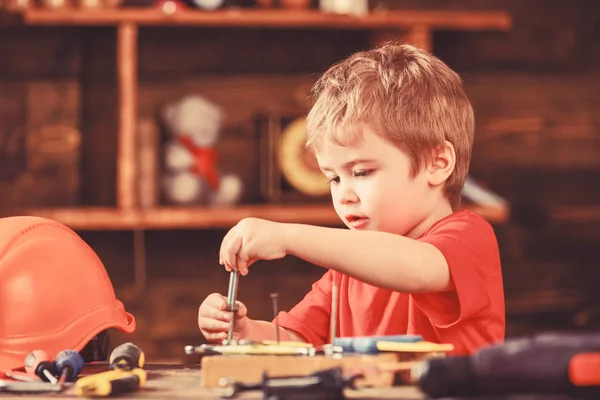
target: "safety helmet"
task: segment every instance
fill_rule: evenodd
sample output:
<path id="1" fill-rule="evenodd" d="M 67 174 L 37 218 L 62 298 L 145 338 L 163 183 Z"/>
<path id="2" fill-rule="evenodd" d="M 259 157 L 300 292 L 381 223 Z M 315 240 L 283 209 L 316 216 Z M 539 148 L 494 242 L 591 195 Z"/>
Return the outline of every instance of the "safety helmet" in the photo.
<path id="1" fill-rule="evenodd" d="M 113 286 L 102 262 L 92 249 L 72 230 L 59 222 L 45 218 L 29 216 L 0 217 L 0 370 L 19 368 L 23 366 L 26 355 L 33 350 L 44 350 L 53 359 L 61 350 L 70 349 L 81 351 L 92 338 L 109 328 L 115 328 L 125 333 L 132 333 L 136 327 L 135 318 L 126 311 L 121 301 L 116 298 Z"/>

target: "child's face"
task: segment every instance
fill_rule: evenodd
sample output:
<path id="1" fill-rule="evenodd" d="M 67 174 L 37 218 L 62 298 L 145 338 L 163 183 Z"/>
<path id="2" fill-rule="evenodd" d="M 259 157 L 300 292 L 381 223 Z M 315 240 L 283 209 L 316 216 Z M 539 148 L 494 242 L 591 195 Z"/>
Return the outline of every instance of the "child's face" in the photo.
<path id="1" fill-rule="evenodd" d="M 338 215 L 349 228 L 354 229 L 381 231 L 399 234 L 410 237 L 419 237 L 423 232 L 423 227 L 437 210 L 439 197 L 435 196 L 433 190 L 428 181 L 428 175 L 423 168 L 415 177 L 411 177 L 411 163 L 407 155 L 391 143 L 368 130 L 364 131 L 362 140 L 352 146 L 341 146 L 329 141 L 320 146 L 316 154 L 320 168 L 330 181 L 333 204 Z"/>

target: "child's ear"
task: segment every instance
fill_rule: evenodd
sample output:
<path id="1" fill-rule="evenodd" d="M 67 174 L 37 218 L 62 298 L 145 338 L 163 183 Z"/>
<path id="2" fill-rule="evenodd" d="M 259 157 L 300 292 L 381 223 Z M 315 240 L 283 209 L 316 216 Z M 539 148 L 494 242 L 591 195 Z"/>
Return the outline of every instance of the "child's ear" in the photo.
<path id="1" fill-rule="evenodd" d="M 452 173 L 455 167 L 456 157 L 454 146 L 449 141 L 445 141 L 444 145 L 437 148 L 433 153 L 431 162 L 429 166 L 429 184 L 436 186 L 444 183 Z"/>

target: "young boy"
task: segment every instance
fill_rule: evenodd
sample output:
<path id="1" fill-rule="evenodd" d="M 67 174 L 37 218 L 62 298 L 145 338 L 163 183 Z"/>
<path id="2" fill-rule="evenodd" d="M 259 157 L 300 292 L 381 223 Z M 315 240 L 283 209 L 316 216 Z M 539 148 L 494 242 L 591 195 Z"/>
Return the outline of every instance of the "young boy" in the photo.
<path id="1" fill-rule="evenodd" d="M 317 344 L 328 343 L 332 281 L 339 287 L 339 304 L 336 336 L 418 334 L 428 341 L 454 344 L 454 354 L 469 354 L 482 347 L 503 341 L 505 332 L 505 314 L 502 276 L 498 246 L 492 227 L 478 215 L 460 208 L 461 191 L 469 168 L 474 128 L 473 111 L 458 75 L 437 58 L 412 46 L 386 44 L 375 49 L 355 54 L 329 69 L 314 86 L 315 102 L 307 118 L 307 146 L 313 150 L 322 171 L 329 179 L 334 208 L 349 230 L 274 222 L 252 218 L 242 220 L 226 234 L 220 249 L 220 263 L 227 271 L 236 270 L 245 276 L 256 259 L 271 260 L 293 255 L 328 270 L 298 305 L 278 316 L 281 340 L 297 340 Z M 209 342 L 224 340 L 229 327 L 229 313 L 224 313 L 225 297 L 213 293 L 200 305 L 198 323 L 200 329 Z M 265 340 L 275 338 L 272 322 L 249 319 L 245 305 L 241 304 L 235 323 L 234 339 Z"/>

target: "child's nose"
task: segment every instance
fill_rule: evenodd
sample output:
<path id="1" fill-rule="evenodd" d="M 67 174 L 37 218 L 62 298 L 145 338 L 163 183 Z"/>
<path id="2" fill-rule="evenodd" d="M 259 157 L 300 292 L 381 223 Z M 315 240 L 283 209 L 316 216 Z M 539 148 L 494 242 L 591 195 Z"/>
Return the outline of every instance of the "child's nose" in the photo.
<path id="1" fill-rule="evenodd" d="M 342 205 L 351 204 L 358 202 L 359 198 L 355 191 L 351 186 L 352 185 L 341 185 L 340 191 L 340 195 L 339 200 Z"/>

